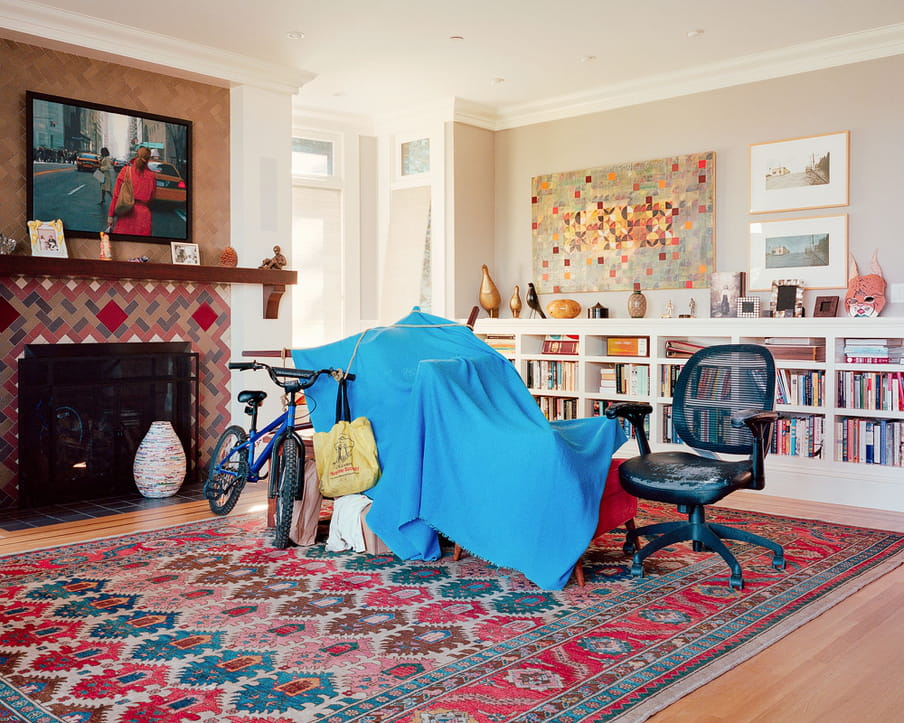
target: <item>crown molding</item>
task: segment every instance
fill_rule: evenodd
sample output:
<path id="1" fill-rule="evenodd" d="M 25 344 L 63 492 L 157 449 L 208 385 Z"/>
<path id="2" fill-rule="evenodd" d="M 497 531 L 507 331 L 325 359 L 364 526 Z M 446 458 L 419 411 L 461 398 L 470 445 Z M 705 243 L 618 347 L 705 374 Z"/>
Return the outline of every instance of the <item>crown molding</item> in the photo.
<path id="1" fill-rule="evenodd" d="M 46 6 L 24 0 L 0 0 L 0 26 L 23 36 L 50 42 L 58 47 L 74 49 L 80 55 L 117 60 L 123 63 L 170 74 L 173 68 L 184 77 L 221 80 L 226 85 L 248 85 L 281 93 L 294 94 L 315 76 L 311 73 L 286 66 L 264 62 L 196 43 L 191 43 L 124 25 Z"/>
<path id="2" fill-rule="evenodd" d="M 491 129 L 501 130 L 603 111 L 701 92 L 897 55 L 904 53 L 904 23 L 901 23 L 788 47 L 779 50 L 748 55 L 726 61 L 674 72 L 664 73 L 637 80 L 601 86 L 589 91 L 500 108 L 496 115 Z"/>

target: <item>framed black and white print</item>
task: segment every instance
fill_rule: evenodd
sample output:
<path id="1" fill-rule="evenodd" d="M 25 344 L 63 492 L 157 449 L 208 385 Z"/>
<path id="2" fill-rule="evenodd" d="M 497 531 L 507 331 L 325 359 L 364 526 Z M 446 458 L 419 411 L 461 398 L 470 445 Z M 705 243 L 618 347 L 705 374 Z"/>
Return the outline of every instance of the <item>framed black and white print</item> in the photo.
<path id="1" fill-rule="evenodd" d="M 737 300 L 737 307 L 736 316 L 740 318 L 759 318 L 760 314 L 760 299 L 757 297 L 739 297 Z"/>

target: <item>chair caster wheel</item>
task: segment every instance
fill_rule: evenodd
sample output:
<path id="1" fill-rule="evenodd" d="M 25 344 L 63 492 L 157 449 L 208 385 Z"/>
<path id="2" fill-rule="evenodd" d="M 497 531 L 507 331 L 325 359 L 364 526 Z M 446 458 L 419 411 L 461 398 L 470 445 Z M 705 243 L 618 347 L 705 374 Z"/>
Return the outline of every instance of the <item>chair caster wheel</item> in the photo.
<path id="1" fill-rule="evenodd" d="M 642 563 L 634 563 L 631 568 L 631 573 L 632 577 L 640 578 L 644 577 L 644 571 Z"/>
<path id="2" fill-rule="evenodd" d="M 779 555 L 775 555 L 772 561 L 772 565 L 774 569 L 779 570 L 784 570 L 786 567 L 786 562 L 783 556 Z"/>
<path id="3" fill-rule="evenodd" d="M 729 580 L 730 587 L 739 591 L 743 590 L 744 585 L 742 576 L 732 574 Z"/>

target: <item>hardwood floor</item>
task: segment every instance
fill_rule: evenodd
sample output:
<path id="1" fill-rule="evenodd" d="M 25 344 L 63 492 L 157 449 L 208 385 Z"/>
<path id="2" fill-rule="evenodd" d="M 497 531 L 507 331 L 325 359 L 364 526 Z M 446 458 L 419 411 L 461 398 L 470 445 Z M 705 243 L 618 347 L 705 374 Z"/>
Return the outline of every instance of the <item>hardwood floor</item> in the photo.
<path id="1" fill-rule="evenodd" d="M 904 565 L 872 583 L 744 663 L 688 695 L 650 719 L 656 723 L 688 722 L 703 723 L 750 721 L 775 723 L 819 721 L 825 723 L 904 721 L 904 688 L 901 684 L 904 655 Z M 0 531 L 0 554 L 9 554 L 61 544 L 164 527 L 211 517 L 206 501 L 200 501 L 12 532 Z M 904 514 L 798 501 L 740 492 L 732 495 L 730 507 L 904 532 Z M 266 514 L 266 488 L 246 488 L 233 514 L 252 512 Z"/>

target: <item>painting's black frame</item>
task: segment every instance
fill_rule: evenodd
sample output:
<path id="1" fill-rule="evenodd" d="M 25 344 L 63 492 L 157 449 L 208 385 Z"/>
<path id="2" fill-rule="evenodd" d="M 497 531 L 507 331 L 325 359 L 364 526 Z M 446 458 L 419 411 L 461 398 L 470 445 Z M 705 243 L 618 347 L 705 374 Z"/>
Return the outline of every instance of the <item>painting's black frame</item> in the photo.
<path id="1" fill-rule="evenodd" d="M 88 109 L 106 113 L 182 126 L 185 130 L 185 170 L 182 175 L 186 185 L 186 193 L 184 235 L 140 235 L 116 233 L 114 229 L 109 238 L 114 241 L 133 241 L 168 245 L 173 241 L 191 242 L 192 234 L 192 208 L 193 186 L 192 179 L 193 153 L 192 144 L 193 126 L 192 121 L 134 109 L 129 109 L 47 94 L 28 90 L 26 94 L 26 177 L 27 215 L 28 219 L 34 218 L 35 199 L 34 158 L 34 107 L 37 100 L 66 105 L 81 109 Z M 65 223 L 65 232 L 68 237 L 96 238 L 102 229 L 80 229 Z"/>

